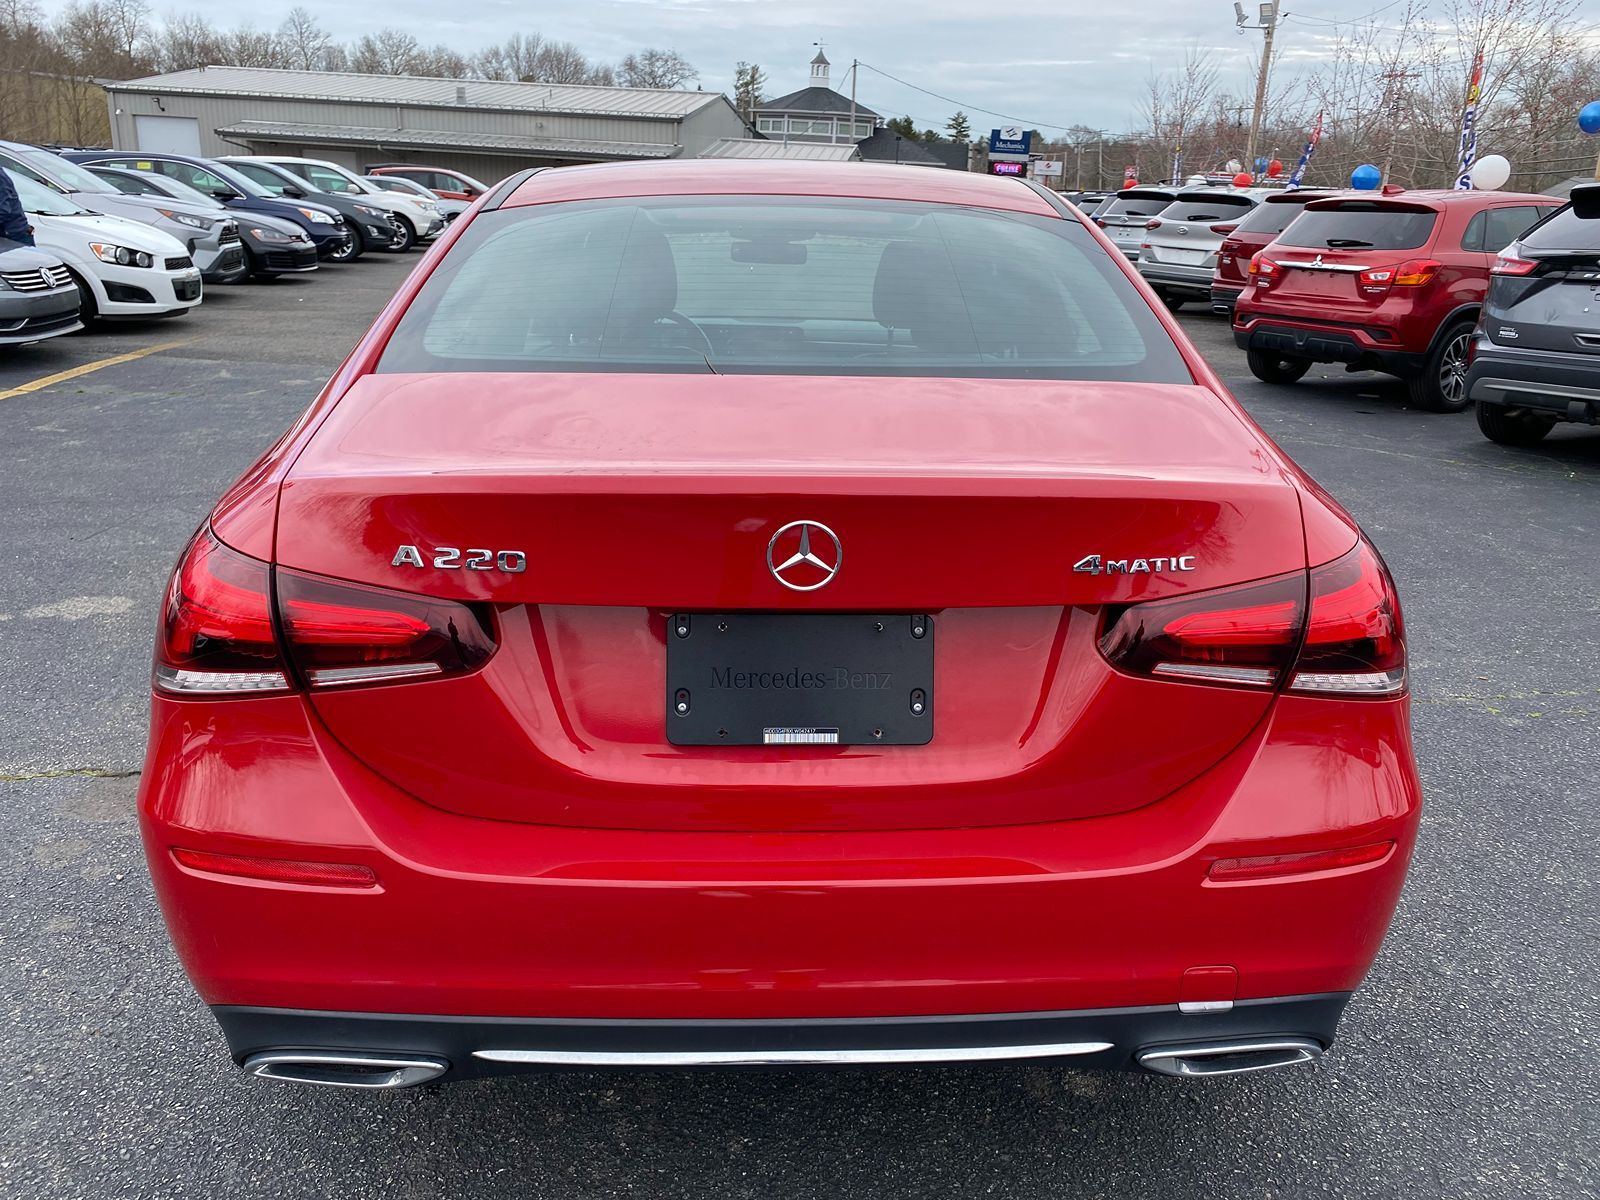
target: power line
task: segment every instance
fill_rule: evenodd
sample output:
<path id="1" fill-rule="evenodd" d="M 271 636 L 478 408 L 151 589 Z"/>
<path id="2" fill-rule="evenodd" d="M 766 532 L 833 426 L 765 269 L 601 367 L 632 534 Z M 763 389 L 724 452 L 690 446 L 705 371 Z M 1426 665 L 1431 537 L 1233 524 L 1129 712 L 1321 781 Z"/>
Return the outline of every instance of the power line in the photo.
<path id="1" fill-rule="evenodd" d="M 1056 129 L 1064 132 L 1072 126 L 1066 123 L 1035 121 L 965 103 L 958 100 L 917 85 L 892 74 L 864 61 L 859 61 L 858 66 L 871 70 L 880 75 L 915 91 L 956 106 L 959 110 L 973 112 L 995 117 L 1030 128 L 1039 129 Z"/>

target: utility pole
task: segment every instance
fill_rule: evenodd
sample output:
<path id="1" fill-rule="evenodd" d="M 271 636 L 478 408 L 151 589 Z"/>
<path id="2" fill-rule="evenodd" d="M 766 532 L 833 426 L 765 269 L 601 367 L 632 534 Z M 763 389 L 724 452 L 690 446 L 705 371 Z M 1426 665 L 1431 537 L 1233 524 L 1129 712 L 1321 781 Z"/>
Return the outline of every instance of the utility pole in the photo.
<path id="1" fill-rule="evenodd" d="M 1105 130 L 1098 130 L 1098 153 L 1096 173 L 1096 191 L 1103 191 L 1103 184 L 1104 134 Z"/>
<path id="2" fill-rule="evenodd" d="M 1259 23 L 1254 26 L 1248 25 L 1248 18 L 1239 0 L 1235 0 L 1236 23 L 1241 32 L 1247 28 L 1260 28 L 1264 38 L 1254 103 L 1245 156 L 1245 169 L 1255 176 L 1256 150 L 1263 118 L 1276 31 L 1288 13 L 1280 13 L 1277 0 L 1263 0 L 1259 5 Z"/>
<path id="3" fill-rule="evenodd" d="M 850 121 L 850 140 L 858 145 L 861 139 L 857 136 L 856 121 L 857 104 L 856 99 L 856 81 L 859 63 L 859 59 L 853 59 L 851 66 Z"/>
<path id="4" fill-rule="evenodd" d="M 1380 188 L 1388 185 L 1398 140 L 1398 125 L 1406 83 L 1419 76 L 1419 72 L 1403 70 L 1397 66 L 1385 72 L 1380 76 L 1385 86 L 1385 108 L 1388 119 L 1388 133 L 1385 157 L 1381 173 Z"/>

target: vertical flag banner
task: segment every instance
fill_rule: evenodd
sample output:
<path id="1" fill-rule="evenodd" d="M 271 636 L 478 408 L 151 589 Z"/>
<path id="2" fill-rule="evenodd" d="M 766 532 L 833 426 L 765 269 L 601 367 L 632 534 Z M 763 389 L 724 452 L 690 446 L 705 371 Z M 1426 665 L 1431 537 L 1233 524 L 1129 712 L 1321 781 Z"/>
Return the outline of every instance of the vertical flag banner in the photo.
<path id="1" fill-rule="evenodd" d="M 1472 186 L 1472 169 L 1477 157 L 1477 147 L 1475 122 L 1482 81 L 1483 57 L 1480 51 L 1475 60 L 1463 114 L 1459 148 L 1458 171 L 1454 186 L 1458 190 L 1470 190 Z"/>
<path id="2" fill-rule="evenodd" d="M 1323 113 L 1319 112 L 1313 129 L 1298 161 L 1285 186 L 1285 190 L 1298 190 L 1301 186 L 1310 161 L 1320 141 L 1323 131 Z"/>
<path id="3" fill-rule="evenodd" d="M 1180 184 L 1183 180 L 1182 170 L 1183 158 L 1182 148 L 1180 144 L 1175 150 L 1172 161 L 1170 179 L 1175 184 Z"/>

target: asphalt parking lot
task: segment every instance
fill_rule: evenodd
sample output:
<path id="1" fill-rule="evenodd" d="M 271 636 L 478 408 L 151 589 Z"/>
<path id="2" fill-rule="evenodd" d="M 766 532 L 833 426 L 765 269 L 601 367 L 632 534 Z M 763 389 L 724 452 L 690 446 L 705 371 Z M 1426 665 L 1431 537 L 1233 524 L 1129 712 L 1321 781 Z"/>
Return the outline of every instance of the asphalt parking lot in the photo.
<path id="1" fill-rule="evenodd" d="M 1265 429 L 1353 510 L 1385 552 L 1402 589 L 1410 627 L 1418 753 L 1429 805 L 1417 858 L 1393 931 L 1331 1054 L 1315 1069 L 1199 1083 L 1031 1066 L 828 1072 L 553 1074 L 375 1096 L 288 1087 L 243 1079 L 167 945 L 139 849 L 132 802 L 144 744 L 149 647 L 158 597 L 178 548 L 224 487 L 299 413 L 416 259 L 370 258 L 271 284 L 209 290 L 204 306 L 183 320 L 56 340 L 0 359 L 0 1005 L 0 1195 L 34 1197 L 834 1196 L 1379 1197 L 1566 1198 L 1600 1195 L 1600 1114 L 1593 1069 L 1600 1056 L 1600 637 L 1600 431 L 1561 427 L 1533 451 L 1486 442 L 1470 417 L 1413 412 L 1395 384 L 1323 370 L 1295 388 L 1270 388 L 1250 380 L 1220 318 L 1184 313 L 1184 324 Z M 159 351 L 75 376 L 72 370 L 155 347 Z"/>

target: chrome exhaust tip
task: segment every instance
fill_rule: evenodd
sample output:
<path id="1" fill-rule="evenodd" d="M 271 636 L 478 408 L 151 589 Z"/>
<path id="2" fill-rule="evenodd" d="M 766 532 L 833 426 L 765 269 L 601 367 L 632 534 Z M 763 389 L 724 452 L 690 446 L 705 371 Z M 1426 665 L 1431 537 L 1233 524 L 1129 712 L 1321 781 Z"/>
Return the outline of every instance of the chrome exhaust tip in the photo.
<path id="1" fill-rule="evenodd" d="M 245 1059 L 243 1066 L 247 1073 L 258 1078 L 310 1085 L 378 1090 L 389 1090 L 419 1085 L 440 1077 L 450 1068 L 446 1061 L 423 1056 L 374 1054 L 357 1052 L 273 1051 L 254 1054 Z"/>
<path id="2" fill-rule="evenodd" d="M 1190 1077 L 1236 1075 L 1310 1063 L 1322 1055 L 1324 1048 L 1320 1043 L 1308 1038 L 1287 1037 L 1251 1041 L 1183 1044 L 1140 1050 L 1135 1057 L 1139 1065 L 1151 1071 L 1171 1076 Z"/>

